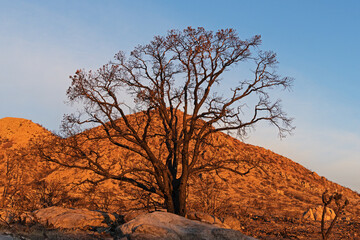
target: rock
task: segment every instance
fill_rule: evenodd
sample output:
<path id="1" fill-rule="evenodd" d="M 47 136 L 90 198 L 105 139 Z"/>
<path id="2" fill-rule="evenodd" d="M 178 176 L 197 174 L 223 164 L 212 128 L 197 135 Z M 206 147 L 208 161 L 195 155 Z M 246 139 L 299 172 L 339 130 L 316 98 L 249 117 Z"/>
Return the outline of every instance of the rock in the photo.
<path id="1" fill-rule="evenodd" d="M 232 240 L 253 240 L 254 238 L 246 236 L 240 232 L 234 230 L 221 228 L 213 225 L 191 220 L 185 218 L 177 215 L 165 212 L 154 212 L 143 215 L 137 217 L 131 221 L 122 225 L 117 228 L 117 232 L 119 239 L 129 239 L 133 240 L 136 239 L 153 240 L 157 239 L 162 240 L 180 240 L 202 239 L 213 240 L 217 239 Z"/>
<path id="2" fill-rule="evenodd" d="M 138 216 L 141 215 L 148 213 L 147 211 L 141 210 L 139 211 L 131 211 L 125 214 L 124 217 L 124 221 L 127 222 L 131 221 L 132 220 Z"/>
<path id="3" fill-rule="evenodd" d="M 303 218 L 306 219 L 316 221 L 321 221 L 322 217 L 323 210 L 323 206 L 319 206 L 315 208 L 312 208 L 307 211 L 303 214 Z M 332 220 L 335 218 L 335 214 L 334 210 L 330 209 L 331 208 L 326 208 L 325 217 L 325 221 Z"/>
<path id="4" fill-rule="evenodd" d="M 206 213 L 198 212 L 191 212 L 187 214 L 186 218 L 190 219 L 191 220 L 195 220 L 206 223 L 211 224 L 213 224 L 220 227 L 225 228 L 230 228 L 230 227 L 225 225 L 221 220 L 214 216 Z"/>
<path id="5" fill-rule="evenodd" d="M 276 192 L 281 195 L 284 195 L 284 191 L 282 190 L 277 189 Z"/>
<path id="6" fill-rule="evenodd" d="M 315 220 L 313 211 L 311 210 L 313 209 L 311 209 L 307 210 L 305 213 L 304 211 L 303 217 L 304 219 L 313 220 L 314 221 Z"/>
<path id="7" fill-rule="evenodd" d="M 23 224 L 29 224 L 34 222 L 34 217 L 33 213 L 29 212 L 22 212 L 21 214 L 16 212 L 16 211 L 9 209 L 4 209 L 0 210 L 0 218 L 3 222 L 4 221 L 9 224 L 19 222 Z M 1 220 L 0 223 L 1 225 Z"/>
<path id="8" fill-rule="evenodd" d="M 19 217 L 19 221 L 24 224 L 30 224 L 35 222 L 36 220 L 33 213 L 29 212 L 26 212 L 22 213 Z"/>
<path id="9" fill-rule="evenodd" d="M 225 216 L 223 223 L 225 226 L 229 226 L 229 228 L 237 230 L 240 230 L 242 227 L 239 220 L 236 218 L 232 216 L 227 216 L 226 218 Z"/>
<path id="10" fill-rule="evenodd" d="M 315 180 L 320 180 L 321 178 L 316 172 L 312 172 L 312 175 Z"/>
<path id="11" fill-rule="evenodd" d="M 82 229 L 90 227 L 108 227 L 111 223 L 116 221 L 116 215 L 110 214 L 104 212 L 87 210 L 88 209 L 68 209 L 60 207 L 48 207 L 50 208 L 41 209 L 33 212 L 35 217 L 41 224 L 46 225 L 51 225 L 56 228 L 69 229 Z"/>
<path id="12" fill-rule="evenodd" d="M 18 240 L 21 238 L 16 238 L 9 235 L 4 235 L 0 234 L 0 240 Z"/>

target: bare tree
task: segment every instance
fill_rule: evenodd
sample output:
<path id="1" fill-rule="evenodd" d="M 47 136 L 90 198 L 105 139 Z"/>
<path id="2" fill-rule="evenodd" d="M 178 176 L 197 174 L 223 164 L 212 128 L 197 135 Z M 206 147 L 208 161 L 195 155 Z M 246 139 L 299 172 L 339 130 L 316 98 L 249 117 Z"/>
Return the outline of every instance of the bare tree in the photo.
<path id="1" fill-rule="evenodd" d="M 259 121 L 267 121 L 278 129 L 280 136 L 284 136 L 292 130 L 291 119 L 283 112 L 279 100 L 271 100 L 270 95 L 271 89 L 278 88 L 289 89 L 293 78 L 279 76 L 276 72 L 277 61 L 275 52 L 258 50 L 261 40 L 258 35 L 243 41 L 232 28 L 214 32 L 189 27 L 182 31 L 172 30 L 165 36 L 156 36 L 149 44 L 137 46 L 127 58 L 122 51 L 117 54 L 114 61 L 107 64 L 95 72 L 79 70 L 71 77 L 72 81 L 67 94 L 70 103 L 76 103 L 81 109 L 79 113 L 65 116 L 63 121 L 64 139 L 57 138 L 50 151 L 39 151 L 44 159 L 66 166 L 90 170 L 96 173 L 98 177 L 95 181 L 112 179 L 131 184 L 141 189 L 156 195 L 163 200 L 168 211 L 181 215 L 186 215 L 186 199 L 189 178 L 203 173 L 221 169 L 244 175 L 250 171 L 241 171 L 238 167 L 242 160 L 236 156 L 229 156 L 221 160 L 212 158 L 206 151 L 207 147 L 214 146 L 212 138 L 220 132 L 235 132 L 243 138 Z M 224 73 L 240 63 L 245 63 L 253 68 L 240 79 L 225 80 Z M 123 149 L 128 155 L 103 161 L 106 154 L 101 150 L 104 139 L 117 148 Z M 95 131 L 83 131 L 92 125 L 101 126 Z M 109 162 L 118 162 L 118 167 L 114 168 Z"/>
<path id="2" fill-rule="evenodd" d="M 322 239 L 325 240 L 329 239 L 329 237 L 334 226 L 337 220 L 343 212 L 343 211 L 348 204 L 349 204 L 349 200 L 347 198 L 343 198 L 343 195 L 339 193 L 336 192 L 332 194 L 327 193 L 329 192 L 326 189 L 322 196 L 323 208 L 321 223 L 321 227 Z M 325 216 L 327 207 L 331 204 L 331 203 L 333 199 L 336 205 L 335 212 L 335 216 L 333 220 L 332 220 L 328 229 L 325 229 Z"/>

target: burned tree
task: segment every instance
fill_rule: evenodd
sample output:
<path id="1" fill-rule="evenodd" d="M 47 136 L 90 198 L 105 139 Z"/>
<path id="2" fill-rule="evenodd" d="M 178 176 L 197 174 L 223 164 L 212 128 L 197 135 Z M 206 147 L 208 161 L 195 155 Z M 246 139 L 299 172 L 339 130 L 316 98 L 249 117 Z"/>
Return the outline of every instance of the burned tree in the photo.
<path id="1" fill-rule="evenodd" d="M 336 192 L 332 194 L 329 194 L 328 190 L 325 190 L 325 191 L 322 195 L 323 208 L 321 222 L 321 229 L 322 239 L 325 240 L 329 239 L 329 237 L 334 226 L 337 220 L 343 212 L 345 208 L 349 203 L 349 200 L 346 198 L 341 194 Z M 335 211 L 335 218 L 332 220 L 327 230 L 325 227 L 325 216 L 327 207 L 331 204 L 332 200 L 334 200 L 336 206 Z"/>
<path id="2" fill-rule="evenodd" d="M 215 32 L 207 31 L 202 28 L 194 29 L 190 27 L 182 31 L 172 30 L 165 36 L 156 36 L 149 44 L 136 47 L 127 58 L 123 52 L 119 52 L 113 61 L 94 72 L 79 70 L 71 77 L 72 82 L 67 92 L 69 102 L 79 104 L 82 110 L 76 114 L 65 116 L 63 126 L 66 138 L 61 139 L 57 138 L 51 149 L 40 153 L 44 159 L 66 166 L 90 170 L 102 177 L 97 180 L 112 179 L 131 184 L 141 189 L 157 195 L 162 199 L 168 211 L 185 216 L 188 179 L 192 176 L 197 176 L 201 173 L 221 169 L 244 175 L 249 171 L 241 171 L 235 166 L 243 161 L 235 156 L 220 160 L 206 157 L 205 147 L 211 145 L 210 137 L 217 133 L 230 131 L 244 137 L 259 121 L 266 121 L 278 128 L 280 136 L 284 136 L 292 130 L 291 121 L 282 110 L 279 100 L 272 101 L 269 94 L 271 89 L 280 88 L 286 89 L 290 87 L 292 79 L 288 77 L 280 77 L 275 70 L 277 65 L 276 54 L 270 51 L 257 50 L 261 42 L 260 36 L 255 36 L 247 40 L 241 40 L 233 29 L 228 29 Z M 223 78 L 225 72 L 233 67 L 245 62 L 252 65 L 251 76 L 232 80 L 231 84 Z M 104 154 L 101 150 L 101 143 L 104 139 L 116 147 L 124 150 L 129 157 L 107 159 L 107 164 L 102 161 Z M 83 131 L 89 126 L 100 126 L 95 130 Z M 109 162 L 118 162 L 118 168 L 110 167 Z"/>

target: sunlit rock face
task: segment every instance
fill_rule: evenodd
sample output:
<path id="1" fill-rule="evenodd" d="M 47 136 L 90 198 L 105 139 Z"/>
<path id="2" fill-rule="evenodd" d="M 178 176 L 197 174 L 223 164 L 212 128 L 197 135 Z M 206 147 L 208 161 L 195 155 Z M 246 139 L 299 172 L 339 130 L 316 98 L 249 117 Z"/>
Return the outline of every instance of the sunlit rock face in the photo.
<path id="1" fill-rule="evenodd" d="M 310 208 L 309 210 L 304 213 L 303 218 L 305 219 L 317 221 L 321 221 L 323 212 L 323 206 L 319 206 L 315 208 Z M 333 209 L 329 208 L 326 208 L 325 213 L 324 219 L 325 221 L 332 220 L 334 219 L 336 215 Z"/>

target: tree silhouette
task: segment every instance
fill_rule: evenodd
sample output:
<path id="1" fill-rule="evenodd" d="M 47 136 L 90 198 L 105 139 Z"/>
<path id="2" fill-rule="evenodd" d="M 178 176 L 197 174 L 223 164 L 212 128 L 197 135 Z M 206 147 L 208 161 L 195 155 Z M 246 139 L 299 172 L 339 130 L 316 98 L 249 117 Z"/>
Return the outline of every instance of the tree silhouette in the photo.
<path id="1" fill-rule="evenodd" d="M 243 138 L 257 122 L 267 121 L 276 127 L 281 137 L 292 131 L 292 119 L 287 117 L 280 106 L 280 100 L 271 100 L 270 95 L 271 90 L 277 88 L 289 89 L 293 78 L 279 76 L 276 72 L 277 61 L 275 52 L 258 50 L 262 38 L 257 35 L 247 40 L 241 40 L 233 29 L 219 30 L 215 32 L 188 27 L 182 31 L 172 30 L 165 36 L 156 36 L 149 44 L 137 46 L 128 57 L 122 52 L 117 53 L 113 61 L 94 71 L 79 70 L 71 77 L 72 82 L 67 92 L 69 102 L 76 104 L 81 109 L 78 113 L 65 116 L 62 127 L 64 134 L 63 138 L 55 138 L 48 149 L 43 148 L 39 153 L 44 159 L 64 166 L 90 170 L 100 176 L 94 182 L 110 179 L 128 183 L 156 195 L 163 200 L 168 211 L 181 215 L 186 215 L 186 201 L 189 177 L 199 177 L 201 173 L 215 171 L 220 169 L 243 175 L 247 174 L 254 165 L 249 163 L 247 171 L 241 171 L 239 167 L 245 160 L 237 156 L 229 156 L 220 160 L 210 157 L 205 148 L 219 148 L 212 139 L 218 132 L 234 132 Z M 224 73 L 241 63 L 253 68 L 240 79 L 224 78 Z M 121 157 L 104 160 L 107 156 L 102 147 L 103 141 L 109 141 L 114 148 L 123 149 L 124 153 Z M 99 126 L 96 131 L 84 130 L 94 126 Z M 118 168 L 109 163 L 117 163 Z"/>

